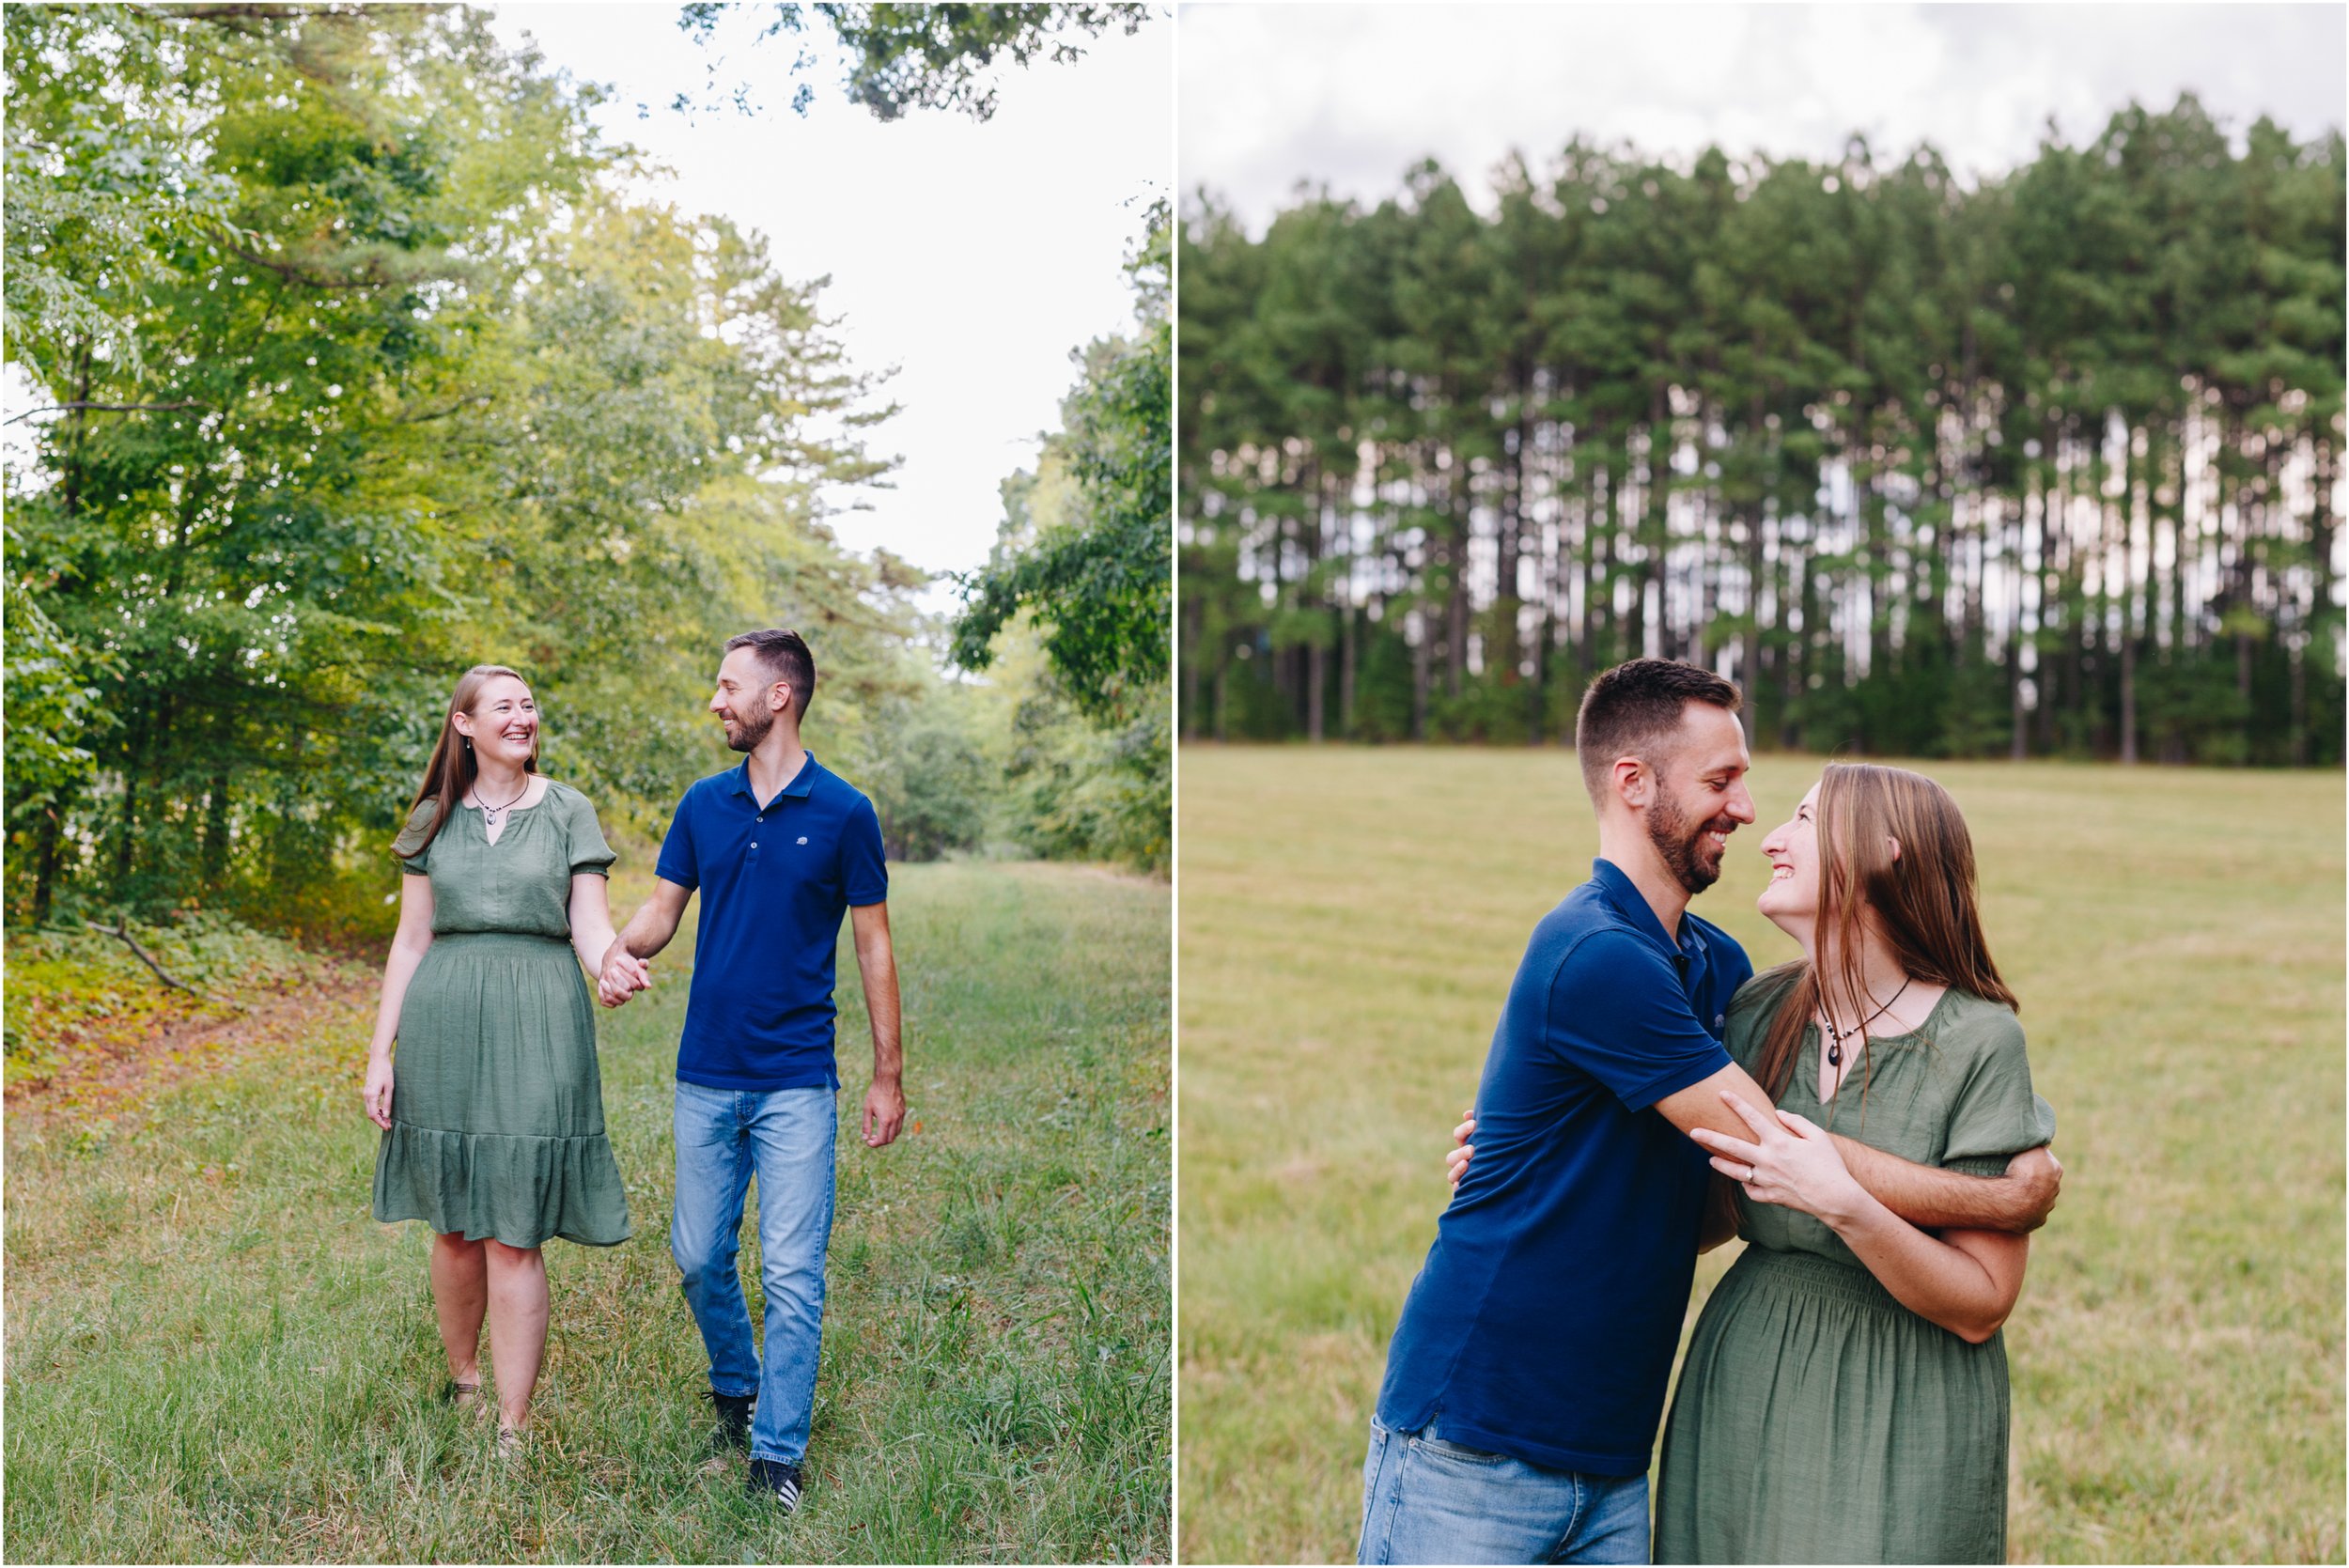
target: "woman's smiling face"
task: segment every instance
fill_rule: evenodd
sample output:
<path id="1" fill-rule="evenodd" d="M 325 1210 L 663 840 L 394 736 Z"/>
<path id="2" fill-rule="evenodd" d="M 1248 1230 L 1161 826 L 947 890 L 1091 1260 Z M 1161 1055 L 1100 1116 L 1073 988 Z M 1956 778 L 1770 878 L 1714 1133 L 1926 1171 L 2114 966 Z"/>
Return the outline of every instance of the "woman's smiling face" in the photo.
<path id="1" fill-rule="evenodd" d="M 458 727 L 469 735 L 478 758 L 511 768 L 521 768 L 531 758 L 538 737 L 539 714 L 528 686 L 517 677 L 502 675 L 490 677 L 481 689 L 471 713 L 459 716 Z"/>
<path id="2" fill-rule="evenodd" d="M 1819 905 L 1820 862 L 1816 818 L 1819 786 L 1815 784 L 1798 805 L 1793 817 L 1765 837 L 1760 846 L 1772 866 L 1771 877 L 1757 901 L 1757 909 L 1783 928 L 1791 923 L 1807 924 L 1816 919 Z"/>

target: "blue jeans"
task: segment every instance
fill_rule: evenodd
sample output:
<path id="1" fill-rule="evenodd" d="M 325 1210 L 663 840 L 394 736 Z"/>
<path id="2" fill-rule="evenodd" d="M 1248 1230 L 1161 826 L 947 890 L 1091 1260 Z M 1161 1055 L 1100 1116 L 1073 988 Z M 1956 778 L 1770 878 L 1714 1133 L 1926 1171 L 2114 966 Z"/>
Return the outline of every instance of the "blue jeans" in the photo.
<path id="1" fill-rule="evenodd" d="M 1646 1563 L 1650 1558 L 1647 1477 L 1601 1477 L 1542 1468 L 1504 1456 L 1464 1448 L 1441 1440 L 1437 1424 L 1414 1434 L 1392 1434 L 1374 1421 L 1364 1469 L 1364 1503 L 1357 1561 L 1362 1564 L 1414 1563 Z"/>
<path id="2" fill-rule="evenodd" d="M 750 1445 L 753 1457 L 797 1464 L 803 1458 L 808 1441 L 820 1345 L 825 1255 L 834 1205 L 835 1092 L 824 1086 L 767 1092 L 720 1090 L 678 1081 L 675 1100 L 676 1186 L 671 1250 L 682 1276 L 681 1287 L 709 1353 L 711 1389 L 729 1396 L 758 1395 Z M 763 1356 L 754 1348 L 737 1259 L 748 1186 L 754 1173 L 758 1181 L 764 1307 Z"/>

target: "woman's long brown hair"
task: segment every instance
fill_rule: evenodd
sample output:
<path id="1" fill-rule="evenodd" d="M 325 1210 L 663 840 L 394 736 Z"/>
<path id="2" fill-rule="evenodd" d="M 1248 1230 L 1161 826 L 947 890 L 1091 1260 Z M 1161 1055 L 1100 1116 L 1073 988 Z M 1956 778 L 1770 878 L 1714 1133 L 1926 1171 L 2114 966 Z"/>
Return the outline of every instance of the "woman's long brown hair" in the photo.
<path id="1" fill-rule="evenodd" d="M 408 815 L 412 825 L 416 808 L 429 799 L 437 804 L 434 815 L 412 846 L 410 827 L 405 826 L 392 845 L 393 853 L 405 860 L 423 853 L 474 784 L 478 770 L 474 753 L 453 722 L 459 713 L 471 715 L 484 685 L 495 676 L 511 676 L 527 686 L 527 681 L 510 667 L 485 664 L 472 667 L 459 678 L 451 698 L 441 733 Z M 533 749 L 524 765 L 525 773 L 535 773 L 537 769 L 539 735 L 534 732 Z"/>
<path id="2" fill-rule="evenodd" d="M 1867 764 L 1829 764 L 1821 780 L 1815 817 L 1820 890 L 1813 953 L 1832 956 L 1831 987 L 1844 1016 L 1862 1019 L 1877 1006 L 1868 996 L 1860 968 L 1862 932 L 1873 924 L 1911 980 L 1948 986 L 2020 1010 L 1988 952 L 1979 915 L 1975 859 L 1965 819 L 1947 791 L 1928 777 L 1904 769 Z M 1821 1007 L 1821 976 L 1807 958 L 1772 972 L 1793 978 L 1768 1024 L 1754 1077 L 1775 1102 L 1790 1082 L 1807 1026 Z"/>

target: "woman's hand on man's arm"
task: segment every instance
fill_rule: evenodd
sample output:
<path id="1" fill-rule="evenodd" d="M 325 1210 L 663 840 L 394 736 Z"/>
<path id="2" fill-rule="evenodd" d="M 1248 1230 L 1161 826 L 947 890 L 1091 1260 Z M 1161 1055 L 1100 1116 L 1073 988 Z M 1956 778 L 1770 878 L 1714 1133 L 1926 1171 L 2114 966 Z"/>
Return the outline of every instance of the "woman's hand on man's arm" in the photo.
<path id="1" fill-rule="evenodd" d="M 1916 1164 L 1838 1134 L 1827 1134 L 1851 1178 L 1893 1214 L 1912 1224 L 1931 1229 L 1965 1229 L 2026 1234 L 2044 1223 L 2060 1195 L 2061 1165 L 2045 1146 L 2014 1156 L 2003 1176 L 1980 1176 Z M 1712 1154 L 1744 1146 L 1752 1127 L 1738 1112 L 1739 1104 L 1757 1110 L 1769 1104 L 1758 1084 L 1741 1068 L 1734 1065 L 1658 1102 L 1656 1109 Z M 1444 1157 L 1448 1183 L 1455 1189 L 1473 1155 L 1474 1115 L 1465 1112 Z"/>
<path id="2" fill-rule="evenodd" d="M 1781 1110 L 1766 1116 L 1726 1094 L 1749 1125 L 1751 1142 L 1701 1131 L 1697 1141 L 1717 1150 L 1711 1162 L 1719 1173 L 1741 1184 L 1749 1199 L 1806 1211 L 1830 1227 L 1902 1305 L 1972 1343 L 1985 1343 L 2000 1327 L 2019 1296 L 2028 1248 L 2027 1239 L 1999 1230 L 1955 1229 L 1939 1238 L 1902 1218 L 1858 1182 L 1843 1162 L 1840 1141 L 1802 1117 Z"/>
<path id="3" fill-rule="evenodd" d="M 1839 1134 L 1828 1133 L 1851 1177 L 1879 1203 L 1908 1223 L 1931 1229 L 1962 1228 L 2025 1234 L 2045 1223 L 2061 1188 L 2061 1166 L 2046 1148 L 2027 1151 L 2011 1160 L 2004 1176 L 1979 1176 L 1913 1163 Z M 1723 1154 L 1725 1142 L 1745 1143 L 1751 1138 L 1750 1125 L 1738 1107 L 1765 1114 L 1772 1104 L 1750 1076 L 1735 1064 L 1657 1103 L 1657 1109 L 1712 1154 Z"/>

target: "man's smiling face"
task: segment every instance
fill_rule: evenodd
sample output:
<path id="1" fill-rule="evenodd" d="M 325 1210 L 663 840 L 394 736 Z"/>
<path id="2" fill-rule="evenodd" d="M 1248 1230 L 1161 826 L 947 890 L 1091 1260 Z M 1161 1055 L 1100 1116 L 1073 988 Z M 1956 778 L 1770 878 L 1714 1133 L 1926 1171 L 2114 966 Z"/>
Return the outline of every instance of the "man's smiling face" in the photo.
<path id="1" fill-rule="evenodd" d="M 772 694 L 779 684 L 753 648 L 745 647 L 729 651 L 722 662 L 708 709 L 721 720 L 729 748 L 744 753 L 757 749 L 778 716 Z"/>
<path id="2" fill-rule="evenodd" d="M 1689 894 L 1700 893 L 1719 878 L 1728 836 L 1741 824 L 1753 822 L 1756 813 L 1744 778 L 1750 765 L 1742 728 L 1734 713 L 1708 703 L 1691 702 L 1685 706 L 1679 737 L 1653 767 L 1656 789 L 1642 823 L 1660 858 Z"/>

